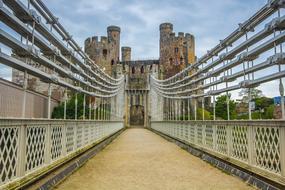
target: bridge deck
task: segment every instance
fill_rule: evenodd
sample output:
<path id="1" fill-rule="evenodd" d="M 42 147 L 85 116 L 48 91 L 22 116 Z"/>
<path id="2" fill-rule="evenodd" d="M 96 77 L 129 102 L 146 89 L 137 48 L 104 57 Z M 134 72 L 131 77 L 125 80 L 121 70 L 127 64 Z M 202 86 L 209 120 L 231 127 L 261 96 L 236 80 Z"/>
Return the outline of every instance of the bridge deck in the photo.
<path id="1" fill-rule="evenodd" d="M 174 144 L 167 141 L 155 134 L 145 129 L 134 128 L 127 130 L 116 139 L 100 153 L 90 160 L 80 169 L 58 186 L 57 189 L 65 190 L 76 189 L 109 189 L 127 189 L 131 190 L 146 189 L 243 189 L 253 189 L 237 178 L 224 173 L 196 157 L 191 155 L 187 152 L 179 148 Z"/>

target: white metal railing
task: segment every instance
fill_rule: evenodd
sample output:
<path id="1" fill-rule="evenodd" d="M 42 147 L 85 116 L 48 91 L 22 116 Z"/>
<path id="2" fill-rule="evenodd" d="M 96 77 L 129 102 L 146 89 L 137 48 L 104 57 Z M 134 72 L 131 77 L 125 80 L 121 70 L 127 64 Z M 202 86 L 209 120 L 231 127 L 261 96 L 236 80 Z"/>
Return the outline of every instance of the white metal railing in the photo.
<path id="1" fill-rule="evenodd" d="M 62 162 L 67 158 L 78 153 L 81 150 L 85 149 L 93 144 L 101 141 L 123 128 L 123 122 L 119 121 L 91 121 L 59 120 L 38 120 L 16 119 L 0 119 L 0 189 L 10 183 L 19 180 L 28 175 L 38 172 L 47 167 L 49 167 L 58 162 Z"/>
<path id="2" fill-rule="evenodd" d="M 179 140 L 191 146 L 239 166 L 264 177 L 284 185 L 285 183 L 285 121 L 260 120 L 258 121 L 151 121 L 151 128 L 162 133 Z"/>

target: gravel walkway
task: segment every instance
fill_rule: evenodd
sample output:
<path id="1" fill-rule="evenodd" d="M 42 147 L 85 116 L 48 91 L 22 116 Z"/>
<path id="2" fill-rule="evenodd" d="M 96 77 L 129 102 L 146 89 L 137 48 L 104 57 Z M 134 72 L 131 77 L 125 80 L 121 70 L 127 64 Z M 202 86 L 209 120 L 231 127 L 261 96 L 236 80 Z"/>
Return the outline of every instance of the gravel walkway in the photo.
<path id="1" fill-rule="evenodd" d="M 238 178 L 226 174 L 180 148 L 176 145 L 167 141 L 159 136 L 145 129 L 134 128 L 136 129 L 129 129 L 124 132 L 100 153 L 90 160 L 81 168 L 59 185 L 56 189 L 65 190 L 73 190 L 77 189 L 84 190 L 157 190 L 187 190 L 191 189 L 196 190 L 241 190 L 254 189 L 246 184 Z"/>

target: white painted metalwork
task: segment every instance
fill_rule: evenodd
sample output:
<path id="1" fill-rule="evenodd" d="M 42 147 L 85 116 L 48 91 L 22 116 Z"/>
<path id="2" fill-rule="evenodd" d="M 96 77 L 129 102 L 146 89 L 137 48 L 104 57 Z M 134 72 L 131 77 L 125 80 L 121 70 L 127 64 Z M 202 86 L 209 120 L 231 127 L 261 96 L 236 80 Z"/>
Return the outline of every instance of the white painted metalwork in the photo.
<path id="1" fill-rule="evenodd" d="M 152 121 L 151 128 L 162 133 L 191 145 L 191 146 L 207 152 L 213 155 L 231 162 L 236 165 L 240 166 L 274 181 L 285 184 L 285 177 L 284 172 L 285 168 L 284 161 L 284 146 L 285 138 L 284 134 L 285 128 L 285 121 L 269 121 L 263 120 L 261 121 L 178 121 Z"/>
<path id="2" fill-rule="evenodd" d="M 62 159 L 63 160 L 83 149 L 108 137 L 123 128 L 123 121 L 91 121 L 87 120 L 83 121 L 65 120 L 49 120 L 7 119 L 0 119 L 0 189 L 8 183 L 12 181 L 19 180 L 29 174 L 31 174 L 49 166 Z"/>
<path id="3" fill-rule="evenodd" d="M 280 10 L 285 8 L 285 1 L 281 0 L 272 0 L 246 21 L 238 26 L 240 27 L 236 30 L 196 62 L 172 77 L 163 80 L 153 76 L 150 77 L 150 94 L 152 98 L 151 111 L 152 118 L 150 127 L 155 130 L 190 145 L 190 146 L 208 153 L 223 160 L 229 161 L 231 163 L 263 177 L 285 185 L 285 120 L 267 120 L 251 121 L 251 111 L 249 107 L 249 120 L 239 121 L 232 121 L 230 117 L 229 108 L 229 93 L 234 90 L 245 88 L 247 89 L 251 98 L 251 89 L 256 87 L 261 84 L 275 80 L 279 80 L 279 88 L 280 94 L 283 98 L 284 92 L 282 80 L 285 76 L 285 71 L 281 69 L 285 63 L 285 55 L 282 51 L 285 39 L 285 19 L 284 10 L 282 16 Z M 224 92 L 227 96 L 227 121 L 220 121 L 216 120 L 215 105 L 216 97 Z M 210 97 L 213 102 L 214 117 L 212 121 L 206 120 L 204 110 L 206 97 Z M 180 120 L 185 120 L 185 103 L 187 100 L 188 120 L 190 117 L 190 112 L 193 108 L 194 121 L 177 121 Z M 158 105 L 166 105 L 167 109 L 162 109 L 166 115 L 170 115 L 173 117 L 159 117 L 161 113 Z M 261 75 L 256 75 L 255 72 L 265 71 L 265 69 L 270 69 L 275 72 L 269 73 L 265 72 Z M 284 116 L 284 105 L 281 112 Z M 167 102 L 171 102 L 169 109 Z M 200 103 L 202 110 L 199 110 Z M 278 66 L 278 72 L 275 71 Z M 204 121 L 195 121 L 201 119 Z"/>

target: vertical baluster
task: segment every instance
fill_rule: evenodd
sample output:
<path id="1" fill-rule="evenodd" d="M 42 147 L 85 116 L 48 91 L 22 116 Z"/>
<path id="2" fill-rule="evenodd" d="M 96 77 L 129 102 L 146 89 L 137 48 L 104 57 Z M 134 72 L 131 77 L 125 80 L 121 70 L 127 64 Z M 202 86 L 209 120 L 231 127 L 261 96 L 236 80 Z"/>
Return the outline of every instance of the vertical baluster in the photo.
<path id="1" fill-rule="evenodd" d="M 45 153 L 44 151 L 45 163 L 46 165 L 50 164 L 51 160 L 51 133 L 52 123 L 49 123 L 46 127 L 45 143 Z"/>
<path id="2" fill-rule="evenodd" d="M 67 153 L 66 142 L 67 144 L 66 140 L 67 142 L 67 123 L 65 122 L 61 123 L 63 124 L 62 129 L 62 138 L 61 136 L 62 140 L 61 142 L 62 144 L 62 156 L 65 156 Z"/>
<path id="3" fill-rule="evenodd" d="M 212 125 L 213 135 L 212 133 L 213 137 L 213 150 L 217 150 L 217 125 Z"/>
<path id="4" fill-rule="evenodd" d="M 19 178 L 20 177 L 25 175 L 26 157 L 26 147 L 27 129 L 27 125 L 25 124 L 21 124 L 19 128 L 18 143 L 18 151 L 19 149 L 17 156 L 17 167 L 16 174 Z"/>
<path id="5" fill-rule="evenodd" d="M 254 138 L 255 140 L 254 130 L 254 126 L 248 126 L 247 130 L 248 146 L 248 161 L 250 165 L 254 165 L 255 163 L 255 154 L 254 145 L 255 141 Z"/>
<path id="6" fill-rule="evenodd" d="M 233 148 L 232 139 L 233 138 L 232 135 L 233 126 L 231 125 L 227 125 L 226 128 L 226 134 L 227 150 L 227 154 L 230 158 L 231 157 Z"/>

